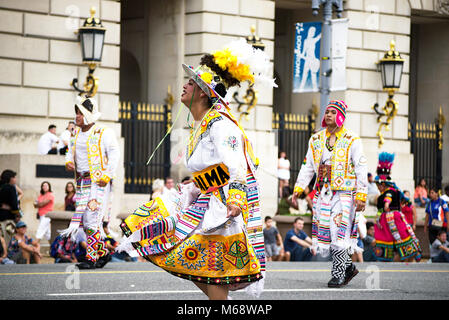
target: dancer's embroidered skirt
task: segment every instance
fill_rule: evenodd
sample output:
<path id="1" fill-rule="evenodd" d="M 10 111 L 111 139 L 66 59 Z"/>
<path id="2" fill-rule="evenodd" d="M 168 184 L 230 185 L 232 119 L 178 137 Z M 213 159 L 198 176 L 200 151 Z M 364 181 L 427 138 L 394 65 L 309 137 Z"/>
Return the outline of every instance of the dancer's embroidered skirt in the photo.
<path id="1" fill-rule="evenodd" d="M 243 214 L 231 219 L 226 219 L 226 201 L 220 197 L 228 193 L 225 189 L 206 194 L 201 194 L 197 197 L 185 195 L 190 192 L 186 188 L 157 198 L 141 206 L 121 224 L 121 228 L 132 244 L 133 250 L 127 249 L 128 253 L 134 251 L 139 255 L 170 273 L 176 276 L 193 281 L 210 284 L 230 284 L 230 290 L 242 289 L 254 282 L 262 279 L 265 268 L 265 255 L 257 185 L 255 180 L 248 176 L 247 192 L 248 210 Z"/>
<path id="2" fill-rule="evenodd" d="M 382 213 L 379 220 L 380 227 L 375 223 L 375 237 L 376 241 L 375 254 L 380 261 L 393 261 L 395 251 L 397 251 L 401 260 L 413 257 L 418 261 L 421 259 L 421 253 L 422 251 L 420 247 L 419 241 L 416 237 L 411 227 L 407 222 L 404 215 L 398 211 L 393 211 L 386 213 Z"/>

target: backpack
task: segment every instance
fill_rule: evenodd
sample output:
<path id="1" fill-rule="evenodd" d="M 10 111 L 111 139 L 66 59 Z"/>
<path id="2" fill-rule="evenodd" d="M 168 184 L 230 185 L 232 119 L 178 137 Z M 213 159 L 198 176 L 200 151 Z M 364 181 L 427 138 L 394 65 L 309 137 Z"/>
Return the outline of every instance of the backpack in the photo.
<path id="1" fill-rule="evenodd" d="M 62 238 L 61 234 L 60 236 L 59 234 L 54 240 L 51 245 L 50 248 L 50 253 L 51 257 L 55 258 L 56 260 L 58 252 L 59 242 Z"/>

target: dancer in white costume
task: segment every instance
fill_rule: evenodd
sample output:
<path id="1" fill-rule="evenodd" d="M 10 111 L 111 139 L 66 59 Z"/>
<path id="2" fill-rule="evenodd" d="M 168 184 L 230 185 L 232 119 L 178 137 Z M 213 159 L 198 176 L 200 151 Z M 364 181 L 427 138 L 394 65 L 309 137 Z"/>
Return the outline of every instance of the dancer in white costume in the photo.
<path id="1" fill-rule="evenodd" d="M 327 128 L 315 134 L 311 137 L 307 154 L 300 171 L 295 185 L 293 198 L 294 202 L 303 191 L 315 173 L 317 177 L 315 185 L 316 192 L 313 201 L 312 240 L 312 251 L 321 253 L 325 255 L 332 254 L 332 264 L 331 279 L 328 284 L 329 287 L 340 287 L 347 284 L 358 272 L 350 257 L 357 244 L 358 211 L 364 211 L 367 191 L 367 166 L 360 138 L 343 126 L 346 115 L 347 106 L 343 101 L 335 100 L 329 102 L 322 120 L 322 126 Z"/>
<path id="2" fill-rule="evenodd" d="M 111 192 L 112 183 L 119 160 L 120 154 L 119 147 L 114 132 L 110 129 L 95 123 L 101 115 L 98 111 L 98 107 L 95 100 L 91 98 L 85 98 L 75 105 L 77 129 L 71 139 L 66 156 L 66 169 L 75 172 L 76 184 L 76 210 L 72 218 L 68 229 L 61 231 L 62 236 L 70 236 L 75 240 L 77 232 L 85 230 L 87 238 L 86 261 L 77 265 L 81 269 L 89 269 L 102 268 L 111 258 L 103 242 L 102 227 L 103 220 L 110 210 Z"/>
<path id="3" fill-rule="evenodd" d="M 227 89 L 247 80 L 258 85 L 257 79 L 265 79 L 271 86 L 274 82 L 261 73 L 269 66 L 269 59 L 262 51 L 254 49 L 243 40 L 231 43 L 223 49 L 203 56 L 198 68 L 182 65 L 190 80 L 183 86 L 181 101 L 189 108 L 194 119 L 186 152 L 186 166 L 193 174 L 193 182 L 183 185 L 139 207 L 122 225 L 123 232 L 130 238 L 116 250 L 125 250 L 131 254 L 138 254 L 172 274 L 192 281 L 211 299 L 227 299 L 229 290 L 243 289 L 257 296 L 262 292 L 265 263 L 264 244 L 259 204 L 258 187 L 255 175 L 258 160 L 254 156 L 251 144 L 244 131 L 230 111 L 224 99 Z"/>

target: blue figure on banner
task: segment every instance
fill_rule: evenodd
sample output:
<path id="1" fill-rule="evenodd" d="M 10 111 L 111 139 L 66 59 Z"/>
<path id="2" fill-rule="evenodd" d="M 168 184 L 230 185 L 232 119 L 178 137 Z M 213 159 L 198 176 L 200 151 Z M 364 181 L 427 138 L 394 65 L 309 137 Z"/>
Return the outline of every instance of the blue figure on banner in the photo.
<path id="1" fill-rule="evenodd" d="M 297 45 L 295 49 L 296 61 L 297 65 L 299 68 L 299 74 L 295 74 L 296 78 L 296 86 L 294 83 L 294 92 L 318 92 L 318 84 L 320 64 L 320 57 L 321 23 L 298 23 L 296 35 L 297 37 Z M 300 78 L 299 87 L 298 85 L 298 81 Z M 300 47 L 302 42 L 302 48 Z"/>

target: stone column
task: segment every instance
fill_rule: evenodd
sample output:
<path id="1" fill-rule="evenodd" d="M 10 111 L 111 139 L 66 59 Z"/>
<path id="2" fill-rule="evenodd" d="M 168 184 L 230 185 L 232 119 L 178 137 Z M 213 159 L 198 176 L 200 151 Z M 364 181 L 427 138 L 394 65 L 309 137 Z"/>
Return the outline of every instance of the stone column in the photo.
<path id="1" fill-rule="evenodd" d="M 359 1 L 346 1 L 344 14 L 349 18 L 348 45 L 347 54 L 347 88 L 344 99 L 349 108 L 346 125 L 360 135 L 363 141 L 365 153 L 368 159 L 368 167 L 370 172 L 375 173 L 379 153 L 383 151 L 396 153 L 395 163 L 392 170 L 392 177 L 402 189 L 414 190 L 413 173 L 413 156 L 410 152 L 410 143 L 408 139 L 408 126 L 410 39 L 411 20 L 410 15 L 410 7 L 406 1 L 373 0 Z M 384 145 L 378 149 L 378 139 L 376 135 L 378 129 L 377 116 L 372 107 L 377 101 L 382 108 L 387 99 L 387 93 L 382 90 L 381 73 L 377 71 L 377 63 L 389 49 L 390 40 L 395 40 L 397 50 L 405 60 L 400 90 L 393 97 L 398 103 L 398 113 L 391 123 L 389 131 L 382 130 L 385 140 Z"/>

